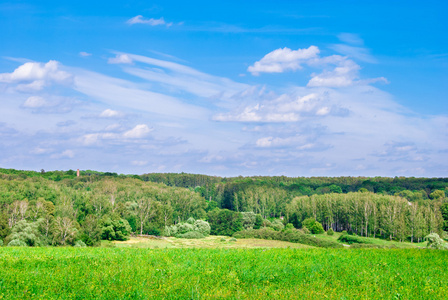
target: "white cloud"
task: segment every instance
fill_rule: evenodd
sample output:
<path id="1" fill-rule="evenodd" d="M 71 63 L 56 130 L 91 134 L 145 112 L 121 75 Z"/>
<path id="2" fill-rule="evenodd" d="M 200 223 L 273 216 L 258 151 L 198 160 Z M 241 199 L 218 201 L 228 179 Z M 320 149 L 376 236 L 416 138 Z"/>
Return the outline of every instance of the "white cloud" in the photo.
<path id="1" fill-rule="evenodd" d="M 0 164 L 38 169 L 68 169 L 74 166 L 93 169 L 107 169 L 119 172 L 135 173 L 142 166 L 149 166 L 153 170 L 164 165 L 167 172 L 190 172 L 216 174 L 224 176 L 260 174 L 302 176 L 313 175 L 402 175 L 411 176 L 423 168 L 432 176 L 443 176 L 448 164 L 444 163 L 448 148 L 448 118 L 441 116 L 430 116 L 412 112 L 398 105 L 390 94 L 368 84 L 385 78 L 365 79 L 355 61 L 340 55 L 334 55 L 304 59 L 300 66 L 313 68 L 313 78 L 325 79 L 325 84 L 305 86 L 278 85 L 274 87 L 251 86 L 201 72 L 187 65 L 130 54 L 126 54 L 136 64 L 118 69 L 124 78 L 130 78 L 129 74 L 139 76 L 138 83 L 77 68 L 63 68 L 74 75 L 74 85 L 58 87 L 47 92 L 24 95 L 4 84 L 0 90 L 2 106 L 0 113 L 2 121 L 13 125 L 6 127 L 0 123 L 0 134 L 4 139 Z M 39 115 L 54 109 L 55 103 L 65 103 L 76 94 L 81 94 L 83 106 L 76 105 L 69 115 Z M 43 79 L 14 81 L 15 86 L 32 84 L 46 88 L 48 81 L 44 75 Z M 133 113 L 132 118 L 113 121 L 98 118 L 103 117 L 115 118 L 120 111 Z M 334 78 L 344 79 L 346 84 L 330 82 Z M 157 127 L 157 132 L 145 124 L 149 120 Z"/>
<path id="2" fill-rule="evenodd" d="M 144 166 L 148 164 L 148 161 L 136 160 L 132 161 L 131 160 L 131 164 L 135 166 Z"/>
<path id="3" fill-rule="evenodd" d="M 346 59 L 339 63 L 333 70 L 329 71 L 325 71 L 321 74 L 315 75 L 312 78 L 308 83 L 308 87 L 316 87 L 320 86 L 325 87 L 346 87 L 352 85 L 358 77 L 358 72 L 361 67 L 351 60 Z"/>
<path id="4" fill-rule="evenodd" d="M 265 138 L 258 139 L 256 142 L 256 146 L 259 147 L 268 147 L 272 145 L 273 137 L 263 137 Z"/>
<path id="5" fill-rule="evenodd" d="M 72 111 L 76 107 L 78 107 L 83 104 L 78 100 L 68 97 L 63 97 L 55 95 L 45 95 L 45 97 L 39 96 L 31 96 L 23 103 L 21 107 L 27 109 L 31 109 L 33 113 L 46 114 L 59 114 L 68 113 Z"/>
<path id="6" fill-rule="evenodd" d="M 257 147 L 265 148 L 270 147 L 283 147 L 287 146 L 300 145 L 298 148 L 303 147 L 301 148 L 306 149 L 310 148 L 310 144 L 301 145 L 306 141 L 306 137 L 305 136 L 295 135 L 296 136 L 284 137 L 286 138 L 279 137 L 275 137 L 275 138 L 271 136 L 258 139 L 255 143 Z"/>
<path id="7" fill-rule="evenodd" d="M 258 75 L 261 73 L 282 73 L 286 71 L 294 71 L 302 68 L 301 64 L 302 64 L 309 60 L 317 57 L 320 51 L 317 46 L 311 46 L 305 49 L 292 50 L 288 47 L 277 49 L 267 54 L 259 61 L 255 62 L 253 66 L 248 66 L 248 71 L 254 75 Z"/>
<path id="8" fill-rule="evenodd" d="M 99 145 L 101 141 L 108 140 L 122 142 L 129 139 L 140 139 L 146 137 L 153 129 L 148 127 L 146 124 L 140 124 L 131 129 L 121 133 L 117 133 L 117 131 L 121 130 L 121 126 L 117 124 L 113 124 L 105 128 L 106 132 L 101 132 L 85 134 L 80 137 L 79 140 L 81 143 L 87 146 L 90 145 Z"/>
<path id="9" fill-rule="evenodd" d="M 30 151 L 30 153 L 40 155 L 49 153 L 53 152 L 53 149 L 44 148 L 38 147 L 34 148 L 34 149 Z"/>
<path id="10" fill-rule="evenodd" d="M 151 82 L 160 84 L 165 90 L 168 85 L 173 91 L 180 92 L 186 92 L 194 95 L 211 99 L 227 100 L 235 94 L 250 87 L 248 85 L 235 82 L 229 79 L 207 74 L 185 65 L 169 61 L 161 60 L 143 56 L 131 54 L 117 53 L 117 55 L 124 55 L 128 56 L 130 60 L 143 63 L 157 67 L 155 68 L 135 68 L 128 67 L 123 70 L 127 73 L 141 78 Z"/>
<path id="11" fill-rule="evenodd" d="M 72 82 L 72 75 L 65 71 L 60 70 L 60 63 L 51 59 L 48 63 L 28 62 L 20 66 L 11 73 L 4 73 L 0 74 L 0 82 L 13 83 L 18 83 L 17 90 L 40 90 L 44 87 L 53 83 L 64 84 L 68 84 Z"/>
<path id="12" fill-rule="evenodd" d="M 297 122 L 314 116 L 341 115 L 341 108 L 336 105 L 329 103 L 325 96 L 325 93 L 311 93 L 303 96 L 298 96 L 291 94 L 283 94 L 272 99 L 267 99 L 255 105 L 249 105 L 242 108 L 238 108 L 232 112 L 213 115 L 213 120 L 217 121 L 248 122 L 278 123 Z"/>
<path id="13" fill-rule="evenodd" d="M 325 107 L 327 106 L 323 107 L 317 110 L 316 115 L 322 115 L 320 116 L 327 115 L 330 111 L 329 107 Z"/>
<path id="14" fill-rule="evenodd" d="M 132 64 L 133 62 L 131 58 L 126 54 L 117 54 L 116 57 L 112 58 L 109 58 L 108 61 L 109 64 Z"/>
<path id="15" fill-rule="evenodd" d="M 24 107 L 31 108 L 38 108 L 48 106 L 48 102 L 43 98 L 39 96 L 32 96 L 28 98 L 27 99 L 23 105 Z"/>
<path id="16" fill-rule="evenodd" d="M 141 125 L 137 125 L 132 129 L 130 130 L 125 132 L 123 135 L 123 137 L 128 138 L 132 138 L 132 139 L 136 138 L 140 138 L 145 137 L 148 133 L 152 131 L 146 124 L 139 124 Z"/>
<path id="17" fill-rule="evenodd" d="M 357 47 L 341 44 L 336 44 L 329 47 L 332 49 L 337 52 L 357 60 L 370 63 L 375 63 L 378 61 L 369 53 L 371 52 L 367 49 L 362 47 Z"/>
<path id="18" fill-rule="evenodd" d="M 92 55 L 91 53 L 85 52 L 83 51 L 78 54 L 82 57 L 88 57 Z"/>
<path id="19" fill-rule="evenodd" d="M 152 26 L 163 25 L 167 24 L 165 25 L 168 27 L 172 26 L 173 24 L 172 22 L 168 23 L 166 23 L 163 17 L 162 17 L 158 19 L 151 18 L 149 19 L 144 19 L 142 15 L 138 15 L 128 20 L 126 23 L 131 25 L 136 24 L 144 24 Z"/>
<path id="20" fill-rule="evenodd" d="M 125 105 L 128 109 L 134 109 L 143 112 L 153 113 L 167 117 L 174 117 L 184 119 L 202 119 L 206 118 L 206 110 L 199 106 L 192 105 L 181 99 L 166 94 L 154 92 L 146 88 L 127 80 L 120 79 L 80 69 L 72 68 L 76 74 L 75 81 L 75 90 L 84 94 L 90 98 L 103 103 L 108 106 L 121 106 Z"/>
<path id="21" fill-rule="evenodd" d="M 54 159 L 58 159 L 67 158 L 71 159 L 75 157 L 75 154 L 73 150 L 66 150 L 61 153 L 50 155 L 52 156 L 50 158 Z"/>
<path id="22" fill-rule="evenodd" d="M 104 118 L 116 118 L 124 116 L 122 115 L 124 114 L 118 111 L 115 111 L 111 109 L 107 109 L 100 113 L 99 117 Z"/>

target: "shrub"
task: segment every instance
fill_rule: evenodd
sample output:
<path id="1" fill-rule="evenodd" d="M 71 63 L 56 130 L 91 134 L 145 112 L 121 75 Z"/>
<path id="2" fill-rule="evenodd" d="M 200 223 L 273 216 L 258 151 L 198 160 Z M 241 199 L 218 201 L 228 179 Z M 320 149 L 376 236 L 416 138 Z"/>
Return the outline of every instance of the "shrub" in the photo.
<path id="1" fill-rule="evenodd" d="M 286 228 L 287 230 L 290 229 L 294 229 L 294 225 L 291 223 L 289 223 L 285 226 L 285 230 Z"/>
<path id="2" fill-rule="evenodd" d="M 4 240 L 0 239 L 0 246 L 3 246 L 3 241 Z"/>
<path id="3" fill-rule="evenodd" d="M 10 229 L 8 224 L 7 217 L 6 215 L 0 215 L 0 240 L 4 239 L 6 237 L 11 233 L 11 229 Z"/>
<path id="4" fill-rule="evenodd" d="M 19 239 L 15 239 L 11 240 L 8 244 L 8 246 L 24 247 L 28 246 L 25 242 Z"/>
<path id="5" fill-rule="evenodd" d="M 161 231 L 160 229 L 156 227 L 151 224 L 147 227 L 149 228 L 145 228 L 145 230 L 146 234 L 150 235 L 159 236 L 161 235 Z"/>
<path id="6" fill-rule="evenodd" d="M 263 225 L 263 219 L 261 215 L 259 214 L 257 214 L 255 218 L 255 222 L 253 228 L 254 229 L 260 229 Z"/>
<path id="7" fill-rule="evenodd" d="M 253 228 L 256 220 L 256 214 L 253 212 L 241 212 L 242 218 L 242 222 L 244 229 L 246 229 Z"/>
<path id="8" fill-rule="evenodd" d="M 201 220 L 194 220 L 193 218 L 189 218 L 187 223 L 181 223 L 174 225 L 165 227 L 164 234 L 167 236 L 174 236 L 180 238 L 203 238 L 209 235 L 211 230 L 209 223 L 205 221 Z"/>
<path id="9" fill-rule="evenodd" d="M 194 230 L 200 233 L 205 237 L 210 235 L 211 228 L 208 222 L 201 220 L 196 220 L 194 223 Z"/>
<path id="10" fill-rule="evenodd" d="M 263 221 L 262 226 L 265 227 L 271 227 L 272 225 L 272 224 L 269 220 L 265 219 L 263 219 Z"/>
<path id="11" fill-rule="evenodd" d="M 178 238 L 193 239 L 199 239 L 204 238 L 204 235 L 197 231 L 190 231 L 183 234 L 179 234 L 175 236 Z"/>
<path id="12" fill-rule="evenodd" d="M 324 230 L 322 225 L 313 218 L 309 218 L 307 219 L 306 219 L 302 222 L 303 226 L 308 228 L 312 234 L 319 234 L 324 233 Z"/>
<path id="13" fill-rule="evenodd" d="M 228 210 L 229 209 L 215 209 L 208 212 L 207 217 L 208 215 L 208 221 L 211 227 L 211 234 L 216 235 L 225 235 L 230 236 L 234 233 L 243 229 L 242 222 L 242 217 L 241 213 Z"/>
<path id="14" fill-rule="evenodd" d="M 448 250 L 448 243 L 444 242 L 439 236 L 437 233 L 431 233 L 425 237 L 425 241 L 426 239 L 428 241 L 427 246 L 429 248 L 431 248 L 443 250 Z"/>
<path id="15" fill-rule="evenodd" d="M 234 242 L 235 242 L 238 240 L 234 237 L 233 237 L 229 239 L 229 241 Z"/>
<path id="16" fill-rule="evenodd" d="M 192 217 L 191 217 L 187 219 L 186 223 L 193 225 L 195 221 L 196 220 Z"/>
<path id="17" fill-rule="evenodd" d="M 39 226 L 42 219 L 40 219 L 36 222 L 27 222 L 26 220 L 22 220 L 16 223 L 16 224 L 12 229 L 12 233 L 9 238 L 10 240 L 8 246 L 13 242 L 12 246 L 23 246 L 23 244 L 26 246 L 40 246 L 44 244 L 42 239 L 42 235 L 39 230 Z"/>
<path id="18" fill-rule="evenodd" d="M 366 238 L 344 234 L 346 235 L 341 235 L 338 239 L 338 241 L 351 245 L 352 244 L 372 244 L 372 242 Z"/>
<path id="19" fill-rule="evenodd" d="M 448 232 L 444 231 L 443 230 L 441 238 L 446 241 L 448 241 Z"/>
<path id="20" fill-rule="evenodd" d="M 178 234 L 184 234 L 191 231 L 194 231 L 194 226 L 192 224 L 188 223 L 181 223 L 177 225 L 178 229 Z"/>
<path id="21" fill-rule="evenodd" d="M 302 233 L 306 234 L 310 234 L 311 233 L 309 229 L 306 227 L 304 227 L 301 229 Z"/>
<path id="22" fill-rule="evenodd" d="M 101 221 L 102 225 L 102 231 L 101 238 L 104 240 L 127 240 L 127 236 L 128 236 L 131 230 L 131 228 L 127 220 L 123 219 L 117 219 L 111 220 L 110 218 L 106 217 Z"/>
<path id="23" fill-rule="evenodd" d="M 173 226 L 168 226 L 165 228 L 165 232 L 166 236 L 173 236 L 177 235 L 178 231 L 178 229 L 176 225 L 171 225 Z"/>
<path id="24" fill-rule="evenodd" d="M 276 219 L 271 222 L 271 227 L 276 230 L 278 231 L 283 230 L 285 226 L 284 225 L 281 221 L 280 219 Z"/>
<path id="25" fill-rule="evenodd" d="M 332 236 L 334 235 L 334 232 L 332 228 L 329 228 L 327 232 L 327 235 Z"/>
<path id="26" fill-rule="evenodd" d="M 74 247 L 86 247 L 86 244 L 81 240 L 79 240 L 75 242 Z"/>

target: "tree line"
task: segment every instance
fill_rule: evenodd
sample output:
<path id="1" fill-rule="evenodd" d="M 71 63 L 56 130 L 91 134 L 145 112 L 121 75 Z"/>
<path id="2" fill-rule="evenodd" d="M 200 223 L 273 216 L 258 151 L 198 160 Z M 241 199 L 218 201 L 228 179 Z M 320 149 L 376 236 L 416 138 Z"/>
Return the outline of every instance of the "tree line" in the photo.
<path id="1" fill-rule="evenodd" d="M 237 231 L 250 228 L 271 227 L 278 230 L 290 223 L 297 228 L 303 228 L 305 220 L 314 219 L 326 230 L 345 231 L 363 236 L 402 240 L 419 241 L 429 233 L 448 230 L 448 204 L 445 195 L 447 180 L 422 178 L 379 178 L 343 177 L 333 178 L 245 177 L 225 178 L 202 175 L 182 174 L 164 174 L 120 175 L 108 172 L 82 171 L 79 178 L 74 170 L 62 171 L 40 172 L 0 169 L 0 239 L 6 243 L 24 243 L 30 245 L 73 245 L 80 241 L 88 245 L 97 245 L 101 239 L 116 240 L 125 239 L 130 233 L 160 235 L 167 234 L 166 230 L 176 224 L 186 223 L 189 218 L 196 220 L 207 220 L 210 224 L 212 234 L 230 235 Z M 365 188 L 376 184 L 377 191 Z M 379 185 L 389 188 L 378 191 Z"/>

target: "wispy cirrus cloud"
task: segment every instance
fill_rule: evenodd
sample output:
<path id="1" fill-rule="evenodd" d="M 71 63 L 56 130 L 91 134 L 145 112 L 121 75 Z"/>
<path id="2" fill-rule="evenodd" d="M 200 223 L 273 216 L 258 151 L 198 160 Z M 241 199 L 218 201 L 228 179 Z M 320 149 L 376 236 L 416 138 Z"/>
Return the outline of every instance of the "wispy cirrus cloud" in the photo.
<path id="1" fill-rule="evenodd" d="M 130 25 L 139 24 L 143 24 L 151 26 L 165 25 L 168 27 L 172 26 L 173 24 L 172 22 L 168 23 L 165 21 L 163 17 L 162 17 L 158 19 L 151 18 L 149 19 L 145 19 L 142 15 L 138 15 L 126 21 L 126 23 Z"/>

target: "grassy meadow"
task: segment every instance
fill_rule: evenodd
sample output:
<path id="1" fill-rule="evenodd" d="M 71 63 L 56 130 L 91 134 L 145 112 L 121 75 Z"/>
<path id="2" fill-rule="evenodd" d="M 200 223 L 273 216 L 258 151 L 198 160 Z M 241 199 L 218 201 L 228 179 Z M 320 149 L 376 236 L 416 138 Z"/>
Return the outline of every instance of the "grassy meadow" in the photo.
<path id="1" fill-rule="evenodd" d="M 199 242 L 196 248 L 191 248 L 186 244 L 182 246 L 173 242 L 172 247 L 163 247 L 160 240 L 147 240 L 146 248 L 139 239 L 98 248 L 48 247 L 0 247 L 0 299 L 304 299 L 444 299 L 448 292 L 448 274 L 446 267 L 448 252 L 425 249 L 333 249 L 311 248 L 294 249 L 285 244 L 271 244 L 279 241 L 241 241 L 242 245 L 216 238 Z M 287 249 L 269 248 L 270 245 Z"/>

